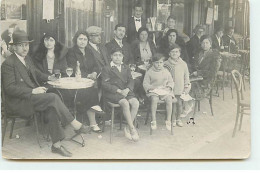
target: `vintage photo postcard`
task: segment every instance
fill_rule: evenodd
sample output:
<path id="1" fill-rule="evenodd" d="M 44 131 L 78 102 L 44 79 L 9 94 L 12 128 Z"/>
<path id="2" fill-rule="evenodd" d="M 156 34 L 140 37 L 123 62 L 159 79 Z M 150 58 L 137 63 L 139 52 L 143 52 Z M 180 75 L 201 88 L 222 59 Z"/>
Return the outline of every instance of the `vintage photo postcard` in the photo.
<path id="1" fill-rule="evenodd" d="M 251 148 L 250 97 L 250 45 L 249 0 L 1 0 L 1 132 L 2 158 L 7 159 L 152 159 L 245 159 L 250 158 Z"/>

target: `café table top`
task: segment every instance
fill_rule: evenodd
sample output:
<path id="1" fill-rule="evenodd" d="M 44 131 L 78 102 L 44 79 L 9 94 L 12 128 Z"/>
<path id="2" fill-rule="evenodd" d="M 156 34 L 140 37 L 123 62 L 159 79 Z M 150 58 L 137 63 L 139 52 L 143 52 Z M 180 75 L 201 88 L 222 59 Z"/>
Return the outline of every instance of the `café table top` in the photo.
<path id="1" fill-rule="evenodd" d="M 245 50 L 241 49 L 237 51 L 240 53 L 249 53 L 249 50 Z"/>
<path id="2" fill-rule="evenodd" d="M 221 56 L 224 58 L 236 58 L 242 56 L 238 54 L 233 54 L 229 52 L 220 52 Z"/>
<path id="3" fill-rule="evenodd" d="M 92 87 L 94 84 L 94 80 L 86 78 L 83 78 L 77 79 L 74 77 L 67 77 L 65 78 L 61 78 L 57 80 L 53 81 L 48 81 L 47 83 L 51 85 L 53 88 L 62 89 L 82 89 Z"/>

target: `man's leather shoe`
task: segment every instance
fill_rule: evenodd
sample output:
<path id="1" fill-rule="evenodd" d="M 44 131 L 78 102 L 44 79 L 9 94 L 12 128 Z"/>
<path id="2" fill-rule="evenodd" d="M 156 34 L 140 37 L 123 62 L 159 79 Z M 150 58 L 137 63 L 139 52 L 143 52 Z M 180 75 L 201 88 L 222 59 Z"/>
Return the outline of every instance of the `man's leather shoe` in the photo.
<path id="1" fill-rule="evenodd" d="M 66 157 L 72 157 L 72 153 L 68 151 L 65 147 L 61 145 L 59 148 L 57 148 L 52 145 L 51 149 L 52 153 L 56 153 Z"/>
<path id="2" fill-rule="evenodd" d="M 83 133 L 86 134 L 90 131 L 86 126 L 82 124 L 81 128 L 78 130 L 73 130 L 76 132 L 74 133 L 81 134 Z"/>

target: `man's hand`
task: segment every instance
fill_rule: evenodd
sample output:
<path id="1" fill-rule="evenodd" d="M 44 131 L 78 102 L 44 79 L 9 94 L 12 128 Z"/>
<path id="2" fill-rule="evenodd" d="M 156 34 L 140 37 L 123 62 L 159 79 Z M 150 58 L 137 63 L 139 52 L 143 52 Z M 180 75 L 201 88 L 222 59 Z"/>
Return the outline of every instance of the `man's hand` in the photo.
<path id="1" fill-rule="evenodd" d="M 48 80 L 50 81 L 54 81 L 58 79 L 54 76 L 56 75 L 54 74 L 50 76 L 48 76 Z"/>
<path id="2" fill-rule="evenodd" d="M 131 89 L 127 88 L 123 90 L 122 89 L 122 94 L 125 98 L 127 96 L 130 90 Z"/>
<path id="3" fill-rule="evenodd" d="M 42 87 L 36 87 L 38 88 L 35 88 L 32 90 L 32 94 L 39 94 L 46 93 L 47 89 L 48 88 Z"/>

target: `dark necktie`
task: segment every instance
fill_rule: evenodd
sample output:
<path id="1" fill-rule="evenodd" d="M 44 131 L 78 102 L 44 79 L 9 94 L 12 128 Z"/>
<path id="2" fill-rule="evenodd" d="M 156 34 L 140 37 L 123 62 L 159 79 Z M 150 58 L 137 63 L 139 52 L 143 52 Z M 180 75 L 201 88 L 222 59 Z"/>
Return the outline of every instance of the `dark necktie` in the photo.
<path id="1" fill-rule="evenodd" d="M 140 22 L 141 20 L 142 19 L 137 19 L 134 21 Z"/>

